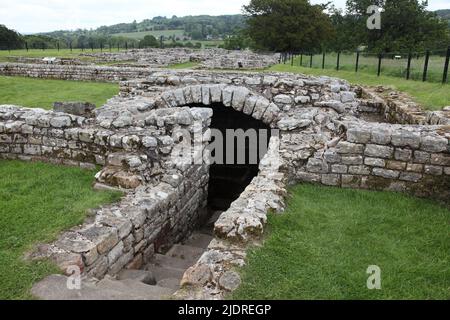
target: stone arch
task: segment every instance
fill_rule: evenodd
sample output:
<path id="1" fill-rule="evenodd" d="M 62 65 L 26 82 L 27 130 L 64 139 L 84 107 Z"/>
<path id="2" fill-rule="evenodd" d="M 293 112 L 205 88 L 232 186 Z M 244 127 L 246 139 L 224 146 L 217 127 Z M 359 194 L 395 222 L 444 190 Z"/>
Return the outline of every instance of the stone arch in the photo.
<path id="1" fill-rule="evenodd" d="M 250 154 L 247 150 L 250 146 L 248 141 L 245 142 L 245 164 L 223 162 L 219 164 L 212 164 L 210 168 L 209 191 L 208 207 L 217 210 L 226 210 L 240 195 L 251 182 L 259 173 L 259 164 L 263 156 L 260 151 L 261 145 L 261 139 L 267 139 L 267 146 L 271 137 L 270 129 L 275 128 L 280 110 L 278 106 L 262 95 L 251 90 L 245 86 L 221 84 L 198 84 L 189 85 L 168 90 L 162 93 L 157 103 L 158 108 L 174 108 L 187 106 L 211 108 L 214 112 L 211 124 L 211 128 L 221 131 L 224 137 L 224 155 L 229 145 L 224 130 L 229 129 L 244 129 L 269 130 L 263 138 L 258 131 L 257 136 L 258 141 L 256 149 L 258 164 L 250 163 Z M 217 202 L 217 194 L 225 195 Z M 238 151 L 236 148 L 234 152 L 235 157 Z"/>
<path id="2" fill-rule="evenodd" d="M 205 106 L 210 106 L 219 103 L 250 116 L 255 119 L 259 120 L 273 128 L 276 126 L 276 121 L 280 112 L 279 106 L 262 95 L 250 90 L 246 87 L 242 86 L 219 84 L 204 84 L 202 85 L 192 85 L 165 91 L 160 97 L 159 104 L 162 107 L 180 107 L 188 105 L 201 104 Z"/>

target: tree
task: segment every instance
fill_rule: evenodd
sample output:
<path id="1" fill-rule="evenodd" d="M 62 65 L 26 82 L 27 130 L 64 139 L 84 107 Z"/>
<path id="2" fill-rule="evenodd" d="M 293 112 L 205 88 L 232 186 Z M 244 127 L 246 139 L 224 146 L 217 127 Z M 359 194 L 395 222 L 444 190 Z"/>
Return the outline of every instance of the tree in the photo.
<path id="1" fill-rule="evenodd" d="M 325 42 L 333 36 L 333 28 L 329 17 L 324 12 L 326 5 L 311 5 L 309 0 L 251 0 L 250 4 L 244 7 L 244 11 L 247 17 L 247 24 L 246 33 L 253 41 L 257 49 L 284 52 L 306 50 L 310 51 L 319 50 Z"/>
<path id="2" fill-rule="evenodd" d="M 141 46 L 144 47 L 149 47 L 154 48 L 159 47 L 160 44 L 159 43 L 157 39 L 152 35 L 146 35 L 142 41 L 141 42 Z"/>
<path id="3" fill-rule="evenodd" d="M 439 48 L 447 46 L 450 38 L 447 24 L 438 18 L 436 14 L 428 11 L 428 1 L 408 0 L 347 0 L 347 11 L 356 18 L 358 24 L 354 27 L 353 31 L 361 36 L 361 44 L 367 45 L 369 50 L 379 52 L 408 51 L 422 51 L 428 48 Z M 366 26 L 366 22 L 368 15 L 366 12 L 368 5 L 376 4 L 382 8 L 381 19 L 381 30 L 369 30 Z"/>
<path id="4" fill-rule="evenodd" d="M 252 43 L 251 39 L 241 32 L 240 32 L 235 35 L 230 36 L 225 39 L 224 44 L 222 47 L 228 50 L 240 50 L 249 48 L 254 46 Z"/>
<path id="5" fill-rule="evenodd" d="M 324 49 L 333 51 L 337 52 L 346 50 L 350 51 L 354 51 L 359 47 L 361 38 L 359 34 L 355 31 L 358 26 L 358 21 L 354 15 L 344 15 L 341 9 L 338 9 L 333 6 L 329 9 L 331 19 L 335 32 L 335 36 L 330 39 L 326 44 Z"/>
<path id="6" fill-rule="evenodd" d="M 8 50 L 22 48 L 23 44 L 23 40 L 20 34 L 13 30 L 8 29 L 5 25 L 0 25 L 0 50 L 5 50 L 10 49 Z"/>

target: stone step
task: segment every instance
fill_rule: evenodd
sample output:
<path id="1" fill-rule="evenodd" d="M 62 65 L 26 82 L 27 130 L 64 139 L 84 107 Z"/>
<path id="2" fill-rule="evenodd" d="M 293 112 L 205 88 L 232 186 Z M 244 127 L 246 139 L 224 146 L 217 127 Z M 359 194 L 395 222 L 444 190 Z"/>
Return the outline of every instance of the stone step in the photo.
<path id="1" fill-rule="evenodd" d="M 201 248 L 206 249 L 209 245 L 212 240 L 213 240 L 213 236 L 207 234 L 201 233 L 195 232 L 197 233 L 193 233 L 191 237 L 186 241 L 185 241 L 184 245 L 188 245 L 188 246 Z"/>
<path id="2" fill-rule="evenodd" d="M 151 271 L 141 270 L 122 270 L 119 274 L 117 278 L 119 279 L 117 280 L 125 280 L 130 279 L 142 282 L 143 283 L 149 285 L 156 285 L 156 281 L 154 276 L 152 272 Z"/>
<path id="3" fill-rule="evenodd" d="M 192 266 L 196 261 L 181 259 L 159 254 L 155 254 L 150 263 L 151 264 L 161 267 L 165 267 L 176 268 L 185 270 Z"/>
<path id="4" fill-rule="evenodd" d="M 175 268 L 169 267 L 162 267 L 150 264 L 146 266 L 147 270 L 151 271 L 154 277 L 157 282 L 165 279 L 172 278 L 176 278 L 181 280 L 186 270 L 186 269 Z"/>
<path id="5" fill-rule="evenodd" d="M 161 287 L 164 287 L 176 290 L 180 289 L 180 285 L 181 279 L 177 278 L 166 278 L 168 279 L 163 279 L 159 281 L 158 281 L 157 285 Z"/>
<path id="6" fill-rule="evenodd" d="M 114 291 L 120 292 L 125 295 L 134 296 L 138 299 L 143 300 L 162 300 L 170 298 L 176 290 L 159 286 L 147 285 L 139 281 L 130 279 L 124 280 L 113 280 L 105 278 L 98 283 L 96 287 L 103 290 Z"/>
<path id="7" fill-rule="evenodd" d="M 199 258 L 201 257 L 205 250 L 206 249 L 184 245 L 176 244 L 167 252 L 166 256 L 170 257 L 177 258 L 187 261 L 192 265 L 196 263 Z"/>

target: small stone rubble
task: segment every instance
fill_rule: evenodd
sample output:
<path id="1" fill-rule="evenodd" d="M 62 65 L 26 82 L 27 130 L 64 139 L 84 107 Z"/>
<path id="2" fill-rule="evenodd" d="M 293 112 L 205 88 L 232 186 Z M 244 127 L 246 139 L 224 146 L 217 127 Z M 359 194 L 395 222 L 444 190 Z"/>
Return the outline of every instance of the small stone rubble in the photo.
<path id="1" fill-rule="evenodd" d="M 93 217 L 83 225 L 68 231 L 55 243 L 41 248 L 39 256 L 51 256 L 62 268 L 77 264 L 86 276 L 98 278 L 117 275 L 123 268 L 136 269 L 141 267 L 155 255 L 186 239 L 204 215 L 207 194 L 209 166 L 188 164 L 177 157 L 179 141 L 172 136 L 177 128 L 187 129 L 194 142 L 203 137 L 201 150 L 196 150 L 193 158 L 201 157 L 207 146 L 214 104 L 218 103 L 251 116 L 278 130 L 280 134 L 271 138 L 268 152 L 260 163 L 260 172 L 230 208 L 221 214 L 215 225 L 215 238 L 201 257 L 183 276 L 181 289 L 174 295 L 181 299 L 221 299 L 239 286 L 240 278 L 235 268 L 245 264 L 246 249 L 262 240 L 268 212 L 283 212 L 287 185 L 304 181 L 342 187 L 398 191 L 445 201 L 450 200 L 450 129 L 446 121 L 447 111 L 440 112 L 438 121 L 432 115 L 420 124 L 408 116 L 408 109 L 392 107 L 394 102 L 385 102 L 381 96 L 364 93 L 362 88 L 350 86 L 346 81 L 332 78 L 276 73 L 189 71 L 150 71 L 144 78 L 120 82 L 120 95 L 111 99 L 90 118 L 55 112 L 0 105 L 0 157 L 8 159 L 40 160 L 92 169 L 99 164 L 103 168 L 97 175 L 97 188 L 120 188 L 127 192 L 120 203 L 98 209 Z M 378 114 L 384 122 L 371 122 L 364 120 L 366 114 Z M 397 122 L 396 111 L 403 120 Z"/>

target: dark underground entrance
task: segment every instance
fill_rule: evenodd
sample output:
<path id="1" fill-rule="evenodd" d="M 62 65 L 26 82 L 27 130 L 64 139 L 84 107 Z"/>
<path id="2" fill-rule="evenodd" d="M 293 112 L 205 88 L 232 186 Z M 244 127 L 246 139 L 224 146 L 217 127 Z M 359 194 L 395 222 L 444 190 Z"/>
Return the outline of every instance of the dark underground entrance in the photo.
<path id="1" fill-rule="evenodd" d="M 226 211 L 258 174 L 260 161 L 267 151 L 268 144 L 271 136 L 271 128 L 263 122 L 241 112 L 235 110 L 231 107 L 227 107 L 220 103 L 217 103 L 210 106 L 201 105 L 190 105 L 190 107 L 201 107 L 213 109 L 213 115 L 210 127 L 213 131 L 220 132 L 223 139 L 223 143 L 218 142 L 214 135 L 210 145 L 212 158 L 217 161 L 212 163 L 210 170 L 210 174 L 208 198 L 208 214 L 209 220 L 203 227 L 212 230 L 214 223 L 222 212 Z"/>

